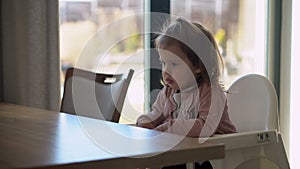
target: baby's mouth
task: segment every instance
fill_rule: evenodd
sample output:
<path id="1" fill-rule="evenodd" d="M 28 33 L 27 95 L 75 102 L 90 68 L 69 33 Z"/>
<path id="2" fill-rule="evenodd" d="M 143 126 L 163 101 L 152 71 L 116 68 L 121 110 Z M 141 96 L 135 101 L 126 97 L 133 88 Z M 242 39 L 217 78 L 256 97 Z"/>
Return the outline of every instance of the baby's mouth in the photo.
<path id="1" fill-rule="evenodd" d="M 170 84 L 174 83 L 174 80 L 167 78 L 166 80 L 165 78 L 165 82 L 168 84 Z"/>

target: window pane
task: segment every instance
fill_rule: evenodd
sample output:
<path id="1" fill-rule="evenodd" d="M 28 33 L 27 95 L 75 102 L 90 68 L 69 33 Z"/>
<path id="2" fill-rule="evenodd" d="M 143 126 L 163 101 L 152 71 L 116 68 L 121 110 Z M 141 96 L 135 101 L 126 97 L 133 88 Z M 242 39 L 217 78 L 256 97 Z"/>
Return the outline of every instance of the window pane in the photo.
<path id="1" fill-rule="evenodd" d="M 182 16 L 186 18 L 203 24 L 211 30 L 219 44 L 222 53 L 225 66 L 224 80 L 226 89 L 237 77 L 249 73 L 266 74 L 266 26 L 267 0 L 191 0 L 171 0 L 171 12 L 173 15 Z"/>
<path id="2" fill-rule="evenodd" d="M 300 168 L 299 153 L 300 148 L 299 141 L 300 143 L 299 129 L 300 125 L 299 123 L 300 119 L 298 103 L 300 102 L 296 101 L 300 99 L 298 97 L 300 93 L 299 85 L 300 87 L 300 80 L 299 76 L 300 68 L 299 66 L 300 62 L 299 56 L 300 56 L 298 41 L 300 39 L 300 35 L 299 31 L 300 27 L 300 22 L 298 17 L 300 16 L 300 12 L 298 8 L 300 4 L 300 1 L 292 1 L 292 36 L 291 34 L 292 39 L 292 43 L 291 64 L 291 88 L 290 92 L 291 96 L 290 101 L 291 101 L 290 106 L 290 121 L 291 119 L 290 126 L 290 134 L 289 132 L 290 138 L 290 144 L 289 148 L 290 152 L 290 162 L 291 168 Z"/>
<path id="3" fill-rule="evenodd" d="M 127 73 L 130 69 L 134 69 L 135 73 L 128 90 L 127 97 L 124 104 L 122 115 L 120 121 L 122 123 L 132 123 L 138 115 L 133 112 L 143 113 L 144 107 L 144 75 L 143 71 L 144 65 L 144 53 L 142 52 L 143 46 L 143 37 L 139 34 L 143 29 L 143 19 L 134 15 L 143 12 L 143 1 L 127 0 L 60 0 L 60 53 L 62 69 L 62 81 L 64 78 L 64 72 L 69 66 L 74 66 L 89 70 L 105 73 Z M 131 35 L 124 37 L 128 31 L 130 31 Z M 139 95 L 136 94 L 138 91 Z"/>

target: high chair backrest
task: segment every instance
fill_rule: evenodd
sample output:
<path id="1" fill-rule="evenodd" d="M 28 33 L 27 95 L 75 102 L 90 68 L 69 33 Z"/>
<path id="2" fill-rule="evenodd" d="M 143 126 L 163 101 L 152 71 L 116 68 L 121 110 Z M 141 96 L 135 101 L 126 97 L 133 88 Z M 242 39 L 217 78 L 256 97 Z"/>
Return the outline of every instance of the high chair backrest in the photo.
<path id="1" fill-rule="evenodd" d="M 75 114 L 82 116 L 104 120 L 118 122 L 119 120 L 127 90 L 132 77 L 134 71 L 130 70 L 127 76 L 124 74 L 107 74 L 97 73 L 77 68 L 69 68 L 66 73 L 65 81 L 64 86 L 64 92 L 61 105 L 61 111 L 66 113 Z"/>
<path id="2" fill-rule="evenodd" d="M 275 90 L 271 82 L 265 77 L 261 75 L 255 74 L 249 74 L 241 77 L 234 82 L 230 87 L 227 94 L 228 100 L 228 109 L 231 119 L 237 128 L 238 132 L 246 131 L 265 130 L 278 130 L 278 110 L 277 95 Z"/>

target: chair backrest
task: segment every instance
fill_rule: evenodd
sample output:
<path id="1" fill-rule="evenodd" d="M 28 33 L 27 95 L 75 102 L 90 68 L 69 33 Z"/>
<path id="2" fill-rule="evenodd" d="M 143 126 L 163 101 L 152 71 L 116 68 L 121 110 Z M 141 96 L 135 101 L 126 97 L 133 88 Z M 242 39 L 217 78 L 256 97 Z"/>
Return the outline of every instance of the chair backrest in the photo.
<path id="1" fill-rule="evenodd" d="M 119 121 L 121 111 L 122 111 L 124 101 L 127 91 L 128 87 L 133 75 L 134 70 L 130 70 L 127 76 L 123 74 L 102 74 L 76 68 L 69 68 L 66 72 L 64 87 L 64 92 L 62 100 L 61 107 L 60 111 L 65 113 L 76 114 L 80 116 L 84 116 L 108 121 L 117 122 Z"/>
<path id="2" fill-rule="evenodd" d="M 230 87 L 227 94 L 228 100 L 228 109 L 231 119 L 237 128 L 238 132 L 246 131 L 265 130 L 278 130 L 278 110 L 277 95 L 275 90 L 271 82 L 265 77 L 261 75 L 255 74 L 249 74 L 241 77 L 234 82 Z"/>

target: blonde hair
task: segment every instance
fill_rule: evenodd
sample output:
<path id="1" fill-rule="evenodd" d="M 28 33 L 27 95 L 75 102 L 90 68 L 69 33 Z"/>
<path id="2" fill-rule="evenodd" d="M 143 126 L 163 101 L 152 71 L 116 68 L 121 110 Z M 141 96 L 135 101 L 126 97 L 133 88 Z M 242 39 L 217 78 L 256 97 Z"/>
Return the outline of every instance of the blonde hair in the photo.
<path id="1" fill-rule="evenodd" d="M 201 72 L 200 76 L 197 78 L 198 82 L 202 82 L 215 83 L 215 82 L 220 83 L 220 77 L 223 72 L 224 66 L 223 60 L 216 41 L 212 33 L 206 28 L 202 24 L 193 22 L 189 22 L 180 17 L 181 18 L 176 19 L 174 23 L 170 24 L 159 34 L 155 40 L 155 44 L 156 48 L 164 49 L 172 45 L 178 45 L 192 63 L 196 68 L 200 68 Z"/>

